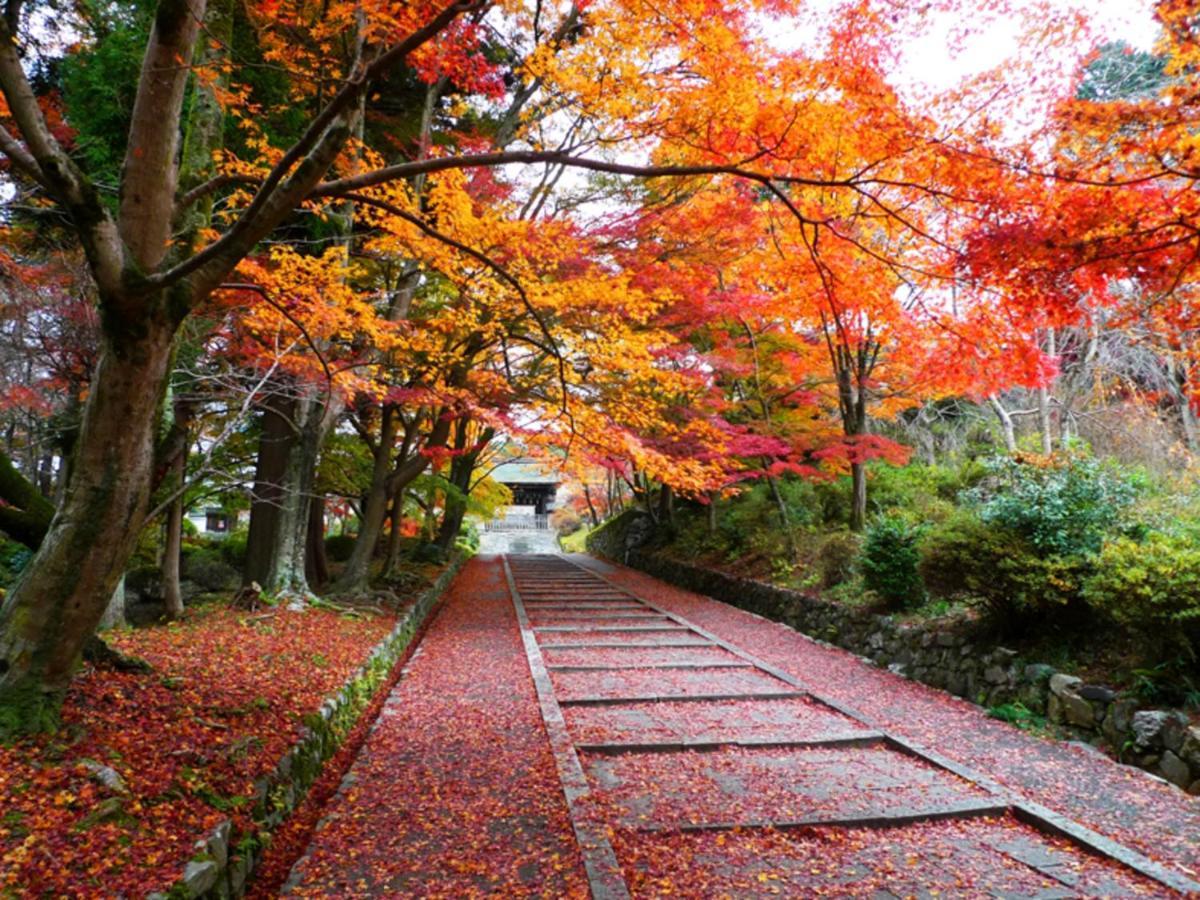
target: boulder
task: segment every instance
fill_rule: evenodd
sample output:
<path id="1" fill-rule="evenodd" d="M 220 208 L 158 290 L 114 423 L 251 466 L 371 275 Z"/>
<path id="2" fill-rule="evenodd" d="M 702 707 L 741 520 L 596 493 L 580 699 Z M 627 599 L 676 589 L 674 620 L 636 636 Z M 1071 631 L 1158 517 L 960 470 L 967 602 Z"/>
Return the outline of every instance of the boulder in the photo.
<path id="1" fill-rule="evenodd" d="M 210 860 L 193 860 L 186 864 L 183 875 L 183 884 L 190 897 L 197 897 L 201 896 L 214 887 L 219 875 L 219 868 L 215 862 Z"/>
<path id="2" fill-rule="evenodd" d="M 1112 703 L 1109 710 L 1109 717 L 1111 718 L 1113 731 L 1123 737 L 1132 729 L 1132 717 L 1137 711 L 1137 702 L 1134 698 L 1120 697 Z"/>
<path id="3" fill-rule="evenodd" d="M 1184 740 L 1178 754 L 1190 764 L 1200 770 L 1200 726 L 1193 726 L 1185 730 Z"/>
<path id="4" fill-rule="evenodd" d="M 1172 751 L 1166 750 L 1159 762 L 1159 768 L 1168 781 L 1182 788 L 1186 788 L 1192 781 L 1190 767 Z"/>
<path id="5" fill-rule="evenodd" d="M 1164 746 L 1178 756 L 1187 736 L 1189 721 L 1185 715 L 1178 711 L 1169 712 L 1167 718 L 1164 722 L 1161 734 Z"/>
<path id="6" fill-rule="evenodd" d="M 984 680 L 993 685 L 998 685 L 1006 683 L 1008 679 L 1007 673 L 1001 666 L 993 665 L 987 668 L 983 674 Z"/>
<path id="7" fill-rule="evenodd" d="M 1090 702 L 1073 693 L 1065 693 L 1058 698 L 1062 705 L 1065 720 L 1068 724 L 1083 728 L 1093 728 L 1096 723 L 1095 712 Z"/>
<path id="8" fill-rule="evenodd" d="M 91 778 L 113 793 L 121 795 L 129 795 L 129 789 L 121 775 L 114 769 L 91 759 L 83 759 L 80 764 L 88 771 Z"/>
<path id="9" fill-rule="evenodd" d="M 1097 685 L 1083 684 L 1078 689 L 1077 693 L 1086 700 L 1103 702 L 1104 703 L 1112 703 L 1117 697 L 1117 693 L 1111 689 L 1103 686 Z"/>
<path id="10" fill-rule="evenodd" d="M 231 836 L 232 827 L 230 820 L 225 820 L 218 825 L 209 836 L 206 847 L 207 851 L 213 858 L 219 867 L 224 868 L 228 862 L 229 841 Z"/>
<path id="11" fill-rule="evenodd" d="M 1049 678 L 1049 686 L 1052 693 L 1060 697 L 1067 693 L 1076 694 L 1076 687 L 1082 683 L 1082 679 L 1061 673 L 1056 673 Z"/>
<path id="12" fill-rule="evenodd" d="M 1134 736 L 1135 749 L 1144 750 L 1156 748 L 1163 746 L 1162 733 L 1171 717 L 1170 713 L 1164 711 L 1144 710 L 1135 713 L 1132 717 L 1131 726 Z"/>

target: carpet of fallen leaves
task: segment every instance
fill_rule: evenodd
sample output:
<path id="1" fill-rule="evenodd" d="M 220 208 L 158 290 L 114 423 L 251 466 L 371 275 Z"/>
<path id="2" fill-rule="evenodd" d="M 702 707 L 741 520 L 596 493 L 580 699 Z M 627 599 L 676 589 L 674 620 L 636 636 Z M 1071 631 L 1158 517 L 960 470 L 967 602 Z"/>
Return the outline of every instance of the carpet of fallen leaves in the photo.
<path id="1" fill-rule="evenodd" d="M 151 673 L 123 673 L 85 669 L 75 679 L 64 707 L 62 727 L 55 734 L 0 747 L 0 896 L 140 896 L 173 884 L 195 850 L 194 844 L 226 817 L 240 827 L 248 824 L 255 779 L 271 770 L 300 732 L 303 718 L 340 687 L 395 624 L 393 616 L 350 617 L 328 610 L 252 614 L 218 605 L 191 611 L 181 623 L 109 634 L 110 644 L 153 665 Z"/>
<path id="2" fill-rule="evenodd" d="M 863 735 L 871 733 L 855 721 L 805 698 L 762 701 L 729 700 L 704 702 L 657 702 L 571 707 L 563 708 L 564 717 L 577 743 L 666 743 L 688 741 L 785 741 Z"/>
<path id="3" fill-rule="evenodd" d="M 1132 875 L 1119 865 L 1082 852 L 1066 841 L 1049 839 L 1008 818 L 934 822 L 887 830 L 806 828 L 800 829 L 647 834 L 619 828 L 612 837 L 633 897 L 857 897 L 884 898 L 915 897 L 1110 897 L 1165 896 L 1161 887 Z"/>
<path id="4" fill-rule="evenodd" d="M 583 763 L 594 789 L 593 804 L 604 819 L 632 827 L 666 828 L 699 824 L 788 822 L 927 811 L 968 801 L 983 802 L 989 798 L 983 791 L 952 775 L 885 747 L 790 748 L 730 748 L 705 752 L 585 754 Z"/>
<path id="5" fill-rule="evenodd" d="M 948 694 L 866 664 L 849 652 L 816 643 L 785 626 L 668 584 L 633 570 L 580 557 L 583 562 L 642 597 L 751 652 L 811 686 L 817 692 L 855 708 L 877 726 L 935 750 L 998 781 L 1008 787 L 1160 862 L 1200 876 L 1200 803 L 1175 788 L 1088 750 L 1038 738 L 988 717 L 981 708 Z"/>
<path id="6" fill-rule="evenodd" d="M 516 896 L 586 897 L 587 883 L 554 762 L 548 744 L 512 605 L 497 561 L 476 559 L 467 565 L 390 698 L 349 773 L 345 787 L 326 809 L 326 818 L 296 870 L 292 896 L 410 896 L 435 897 Z"/>
<path id="7" fill-rule="evenodd" d="M 638 696 L 688 696 L 722 694 L 727 695 L 793 693 L 794 689 L 790 685 L 756 669 L 721 668 L 693 670 L 644 668 L 605 672 L 553 672 L 552 678 L 556 695 L 560 701 L 592 697 L 616 698 Z"/>

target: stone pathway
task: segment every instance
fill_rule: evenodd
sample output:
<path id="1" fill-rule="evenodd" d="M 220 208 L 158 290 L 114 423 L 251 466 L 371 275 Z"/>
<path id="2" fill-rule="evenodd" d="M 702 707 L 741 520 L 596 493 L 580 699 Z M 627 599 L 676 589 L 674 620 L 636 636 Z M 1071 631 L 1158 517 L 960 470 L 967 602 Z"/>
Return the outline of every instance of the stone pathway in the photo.
<path id="1" fill-rule="evenodd" d="M 471 562 L 402 681 L 289 885 L 303 896 L 373 896 L 386 893 L 426 896 L 712 896 L 1019 897 L 1168 896 L 1200 889 L 1180 857 L 1152 857 L 1056 794 L 1004 772 L 974 766 L 988 751 L 927 750 L 927 731 L 895 728 L 893 685 L 869 665 L 765 621 L 617 567 L 554 555 L 526 555 Z M 847 691 L 875 703 L 886 715 L 864 714 L 844 700 Z M 824 654 L 840 654 L 837 683 L 805 680 L 830 669 Z M 1089 756 L 1087 766 L 1101 782 L 1116 764 Z M 1014 742 L 1050 746 L 997 723 Z M 934 717 L 916 704 L 923 727 Z"/>

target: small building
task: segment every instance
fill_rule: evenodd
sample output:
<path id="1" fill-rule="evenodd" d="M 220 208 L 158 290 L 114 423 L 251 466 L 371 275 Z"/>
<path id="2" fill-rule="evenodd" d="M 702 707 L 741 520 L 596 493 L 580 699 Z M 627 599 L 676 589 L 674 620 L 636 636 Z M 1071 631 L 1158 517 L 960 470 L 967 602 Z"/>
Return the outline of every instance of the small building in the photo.
<path id="1" fill-rule="evenodd" d="M 244 511 L 236 513 L 231 513 L 219 507 L 197 507 L 187 511 L 186 518 L 195 528 L 198 534 L 209 537 L 224 537 L 237 528 L 239 524 L 248 514 Z"/>
<path id="2" fill-rule="evenodd" d="M 539 530 L 548 528 L 548 515 L 555 509 L 556 499 L 561 480 L 560 474 L 537 460 L 523 458 L 501 463 L 489 473 L 492 480 L 505 485 L 512 491 L 514 501 L 485 526 L 489 530 Z"/>

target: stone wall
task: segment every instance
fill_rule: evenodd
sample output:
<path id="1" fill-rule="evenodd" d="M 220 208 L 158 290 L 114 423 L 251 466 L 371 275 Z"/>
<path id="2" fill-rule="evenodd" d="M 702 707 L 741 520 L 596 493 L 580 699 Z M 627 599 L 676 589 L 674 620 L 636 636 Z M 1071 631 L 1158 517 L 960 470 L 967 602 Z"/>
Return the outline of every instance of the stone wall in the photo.
<path id="1" fill-rule="evenodd" d="M 588 536 L 589 551 L 626 564 L 679 587 L 714 598 L 791 627 L 811 637 L 848 650 L 883 668 L 990 708 L 1018 703 L 1090 744 L 1106 746 L 1112 752 L 1194 794 L 1200 794 L 1200 726 L 1188 726 L 1188 717 L 1180 711 L 1140 709 L 1137 701 L 1101 685 L 1087 684 L 1050 666 L 1019 659 L 1015 651 L 990 643 L 965 627 L 957 629 L 941 624 L 900 623 L 892 617 L 841 605 L 815 595 L 736 577 L 667 558 L 641 548 L 648 526 L 647 517 L 625 514 Z"/>
<path id="2" fill-rule="evenodd" d="M 385 688 L 397 661 L 401 658 L 434 605 L 457 574 L 467 557 L 456 553 L 448 567 L 420 597 L 389 635 L 378 644 L 354 676 L 316 711 L 306 717 L 301 736 L 270 774 L 257 779 L 253 813 L 255 828 L 247 835 L 233 834 L 229 820 L 220 823 L 209 835 L 196 843 L 197 853 L 186 865 L 179 881 L 165 894 L 150 894 L 148 900 L 240 897 L 270 833 L 281 824 L 302 801 L 327 760 L 332 757 L 380 689 Z"/>

